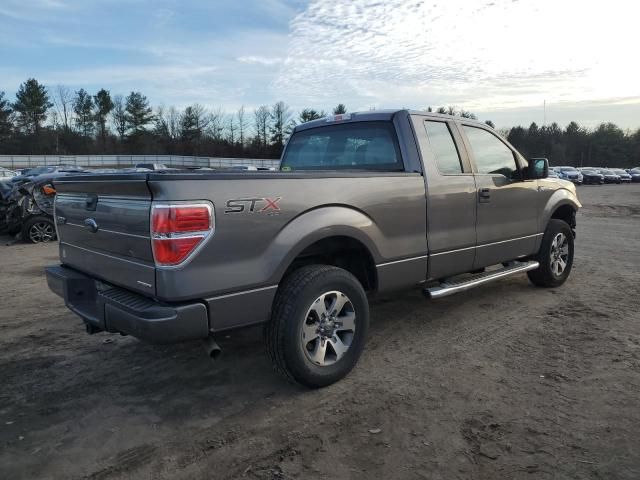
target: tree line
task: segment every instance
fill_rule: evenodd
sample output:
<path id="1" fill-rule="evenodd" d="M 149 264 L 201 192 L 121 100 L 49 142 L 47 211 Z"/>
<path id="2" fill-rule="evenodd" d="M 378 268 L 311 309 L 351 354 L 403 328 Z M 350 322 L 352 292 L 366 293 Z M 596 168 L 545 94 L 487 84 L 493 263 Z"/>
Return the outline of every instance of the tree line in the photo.
<path id="1" fill-rule="evenodd" d="M 284 143 L 296 124 L 324 117 L 328 113 L 311 108 L 305 108 L 295 116 L 290 107 L 282 101 L 269 105 L 262 105 L 251 112 L 242 107 L 231 113 L 194 104 L 181 109 L 161 105 L 153 108 L 144 94 L 134 90 L 128 96 L 114 95 L 102 88 L 93 95 L 82 88 L 74 92 L 62 84 L 50 90 L 33 78 L 21 84 L 12 103 L 0 90 L 0 154 L 46 154 L 69 155 L 94 154 L 161 154 L 269 158 L 279 158 Z M 336 114 L 346 113 L 345 104 L 339 104 L 331 111 Z"/>
<path id="2" fill-rule="evenodd" d="M 625 131 L 613 123 L 602 123 L 594 129 L 588 129 L 573 121 L 563 129 L 555 122 L 547 126 L 538 126 L 534 121 L 528 128 L 521 126 L 501 129 L 500 133 L 527 158 L 545 157 L 550 160 L 551 165 L 563 165 L 580 167 L 587 166 L 615 167 L 624 168 L 640 166 L 640 128 L 634 132 Z M 450 106 L 436 108 L 435 113 L 451 115 L 477 120 L 476 114 L 465 110 L 458 110 Z M 495 128 L 494 122 L 488 120 L 484 122 L 491 127 Z M 432 112 L 432 107 L 428 107 L 427 111 Z"/>
<path id="3" fill-rule="evenodd" d="M 32 77 L 20 85 L 13 102 L 0 91 L 0 154 L 55 154 L 59 155 L 102 154 L 161 154 L 267 158 L 278 158 L 285 142 L 294 125 L 326 116 L 326 111 L 306 108 L 295 114 L 283 100 L 248 111 L 243 107 L 232 113 L 226 112 L 220 108 L 210 109 L 196 103 L 181 109 L 161 105 L 153 108 L 141 92 L 133 91 L 127 96 L 113 95 L 104 88 L 92 94 L 81 88 L 75 92 L 62 84 L 50 90 Z M 541 127 L 534 123 L 527 128 L 520 126 L 502 130 L 507 139 L 527 157 L 548 157 L 553 165 L 629 167 L 640 165 L 640 128 L 634 132 L 625 131 L 612 123 L 604 123 L 591 130 L 571 122 L 564 130 L 556 123 Z M 438 113 L 476 119 L 476 114 L 450 106 L 434 109 Z M 331 111 L 335 114 L 346 113 L 346 105 L 340 103 Z M 491 121 L 485 121 L 490 126 L 495 128 Z"/>
<path id="4" fill-rule="evenodd" d="M 528 128 L 520 126 L 510 128 L 503 132 L 510 143 L 516 147 L 522 154 L 529 158 L 536 157 L 545 157 L 550 159 L 550 165 L 593 166 L 627 168 L 640 166 L 640 129 L 633 131 L 625 131 L 613 123 L 602 123 L 594 129 L 587 129 L 572 121 L 563 129 L 556 123 L 546 126 L 539 126 L 534 122 Z"/>

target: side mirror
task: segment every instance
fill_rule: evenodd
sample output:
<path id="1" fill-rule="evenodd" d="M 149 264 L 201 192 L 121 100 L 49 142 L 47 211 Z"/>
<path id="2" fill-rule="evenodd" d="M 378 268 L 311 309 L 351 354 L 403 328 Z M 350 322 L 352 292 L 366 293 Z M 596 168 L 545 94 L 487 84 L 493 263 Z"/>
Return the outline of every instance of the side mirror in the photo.
<path id="1" fill-rule="evenodd" d="M 529 161 L 529 179 L 543 179 L 548 177 L 549 173 L 549 163 L 548 159 L 544 158 L 534 158 Z"/>

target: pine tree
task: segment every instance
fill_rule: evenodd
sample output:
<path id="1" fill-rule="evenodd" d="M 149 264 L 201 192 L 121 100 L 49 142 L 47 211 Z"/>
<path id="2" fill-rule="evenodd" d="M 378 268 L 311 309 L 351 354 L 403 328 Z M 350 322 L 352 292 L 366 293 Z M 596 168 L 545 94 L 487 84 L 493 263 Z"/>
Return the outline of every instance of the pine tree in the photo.
<path id="1" fill-rule="evenodd" d="M 6 92 L 0 91 L 0 140 L 6 140 L 10 138 L 12 134 L 13 127 L 12 122 L 12 110 L 8 100 L 4 96 Z"/>
<path id="2" fill-rule="evenodd" d="M 89 137 L 93 134 L 94 125 L 93 121 L 94 117 L 93 108 L 93 102 L 92 97 L 82 88 L 76 92 L 73 103 L 73 108 L 75 115 L 75 122 L 79 132 L 85 137 Z"/>
<path id="3" fill-rule="evenodd" d="M 18 126 L 26 133 L 34 136 L 38 139 L 42 124 L 46 119 L 47 110 L 53 106 L 50 100 L 45 86 L 38 83 L 36 79 L 32 78 L 21 84 L 16 95 L 16 101 L 13 105 L 13 109 L 18 115 L 17 120 Z"/>
<path id="4" fill-rule="evenodd" d="M 97 125 L 98 133 L 99 137 L 100 137 L 103 149 L 104 149 L 106 142 L 107 128 L 106 124 L 108 116 L 115 106 L 110 96 L 110 92 L 102 88 L 93 98 L 95 106 L 95 121 Z"/>
<path id="5" fill-rule="evenodd" d="M 131 92 L 129 96 L 126 99 L 126 117 L 127 127 L 130 136 L 136 136 L 146 131 L 148 124 L 152 122 L 154 118 L 153 113 L 146 96 L 143 95 L 139 92 Z"/>
<path id="6" fill-rule="evenodd" d="M 300 122 L 303 123 L 321 118 L 327 115 L 324 111 L 318 112 L 314 109 L 306 108 L 300 112 L 299 117 Z"/>
<path id="7" fill-rule="evenodd" d="M 347 111 L 346 107 L 344 104 L 340 103 L 333 109 L 333 114 L 345 114 Z"/>

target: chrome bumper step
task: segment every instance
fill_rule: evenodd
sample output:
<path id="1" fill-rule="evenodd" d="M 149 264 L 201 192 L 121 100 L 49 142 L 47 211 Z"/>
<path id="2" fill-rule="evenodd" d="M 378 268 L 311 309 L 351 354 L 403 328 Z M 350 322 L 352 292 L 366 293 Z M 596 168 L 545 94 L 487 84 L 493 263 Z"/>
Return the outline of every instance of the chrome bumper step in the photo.
<path id="1" fill-rule="evenodd" d="M 536 261 L 528 261 L 526 262 L 512 262 L 508 265 L 500 269 L 486 272 L 479 273 L 461 278 L 453 277 L 444 281 L 437 286 L 423 289 L 423 291 L 426 296 L 431 299 L 439 298 L 454 294 L 503 278 L 513 275 L 537 269 L 540 264 Z"/>

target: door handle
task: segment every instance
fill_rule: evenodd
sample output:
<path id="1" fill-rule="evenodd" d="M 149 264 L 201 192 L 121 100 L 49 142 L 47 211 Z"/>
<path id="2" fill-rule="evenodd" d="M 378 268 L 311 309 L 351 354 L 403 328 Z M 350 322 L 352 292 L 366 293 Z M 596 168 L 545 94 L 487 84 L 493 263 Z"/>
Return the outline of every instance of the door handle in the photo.
<path id="1" fill-rule="evenodd" d="M 479 196 L 479 202 L 482 203 L 488 203 L 490 200 L 490 196 L 491 196 L 489 188 L 480 188 L 478 192 Z"/>

